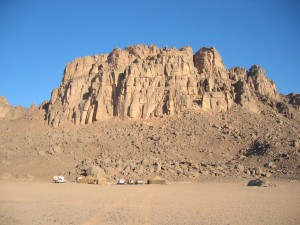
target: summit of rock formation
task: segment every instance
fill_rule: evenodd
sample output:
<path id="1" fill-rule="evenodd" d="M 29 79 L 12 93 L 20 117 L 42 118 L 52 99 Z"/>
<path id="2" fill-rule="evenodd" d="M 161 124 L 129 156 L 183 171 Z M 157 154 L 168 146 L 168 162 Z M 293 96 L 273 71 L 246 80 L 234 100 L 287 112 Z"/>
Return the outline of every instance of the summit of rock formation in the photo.
<path id="1" fill-rule="evenodd" d="M 109 54 L 89 56 L 78 58 L 67 64 L 64 73 L 61 85 L 52 92 L 47 115 L 48 123 L 53 126 L 58 126 L 68 122 L 76 124 L 86 124 L 98 121 L 102 121 L 113 117 L 124 118 L 147 118 L 178 114 L 188 109 L 203 110 L 217 112 L 226 111 L 236 103 L 254 112 L 259 112 L 257 104 L 258 96 L 265 96 L 276 99 L 278 94 L 274 83 L 267 78 L 264 70 L 258 66 L 252 66 L 249 70 L 238 68 L 227 69 L 218 51 L 214 48 L 204 47 L 194 54 L 191 47 L 184 47 L 180 49 L 172 48 L 159 48 L 153 45 L 135 45 L 124 49 L 116 48 Z"/>

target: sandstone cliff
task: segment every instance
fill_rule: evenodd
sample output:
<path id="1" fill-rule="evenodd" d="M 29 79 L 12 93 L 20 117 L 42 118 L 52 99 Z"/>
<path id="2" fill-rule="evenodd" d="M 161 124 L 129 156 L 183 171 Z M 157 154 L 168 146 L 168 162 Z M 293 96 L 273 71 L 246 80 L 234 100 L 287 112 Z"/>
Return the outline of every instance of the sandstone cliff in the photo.
<path id="1" fill-rule="evenodd" d="M 161 49 L 155 46 L 135 45 L 123 49 L 116 48 L 109 54 L 97 55 L 78 58 L 66 65 L 61 85 L 53 91 L 47 112 L 47 120 L 50 125 L 58 126 L 70 121 L 75 124 L 85 124 L 108 119 L 113 117 L 126 118 L 140 118 L 161 117 L 165 115 L 175 115 L 188 109 L 205 110 L 216 112 L 226 111 L 236 103 L 254 112 L 259 112 L 258 100 L 262 95 L 272 99 L 278 98 L 275 84 L 267 78 L 263 69 L 257 66 L 252 66 L 249 71 L 242 68 L 227 69 L 221 57 L 215 48 L 201 48 L 194 56 L 191 47 L 184 47 L 180 49 L 166 48 Z"/>

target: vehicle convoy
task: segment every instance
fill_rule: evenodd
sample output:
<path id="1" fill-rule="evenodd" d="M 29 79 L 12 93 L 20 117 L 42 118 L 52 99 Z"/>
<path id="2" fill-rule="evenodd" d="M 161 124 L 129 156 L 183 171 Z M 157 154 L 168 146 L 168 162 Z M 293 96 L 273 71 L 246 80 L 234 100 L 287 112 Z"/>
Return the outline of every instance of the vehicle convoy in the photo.
<path id="1" fill-rule="evenodd" d="M 54 182 L 57 183 L 65 183 L 66 181 L 64 177 L 65 176 L 54 176 L 53 179 Z"/>
<path id="2" fill-rule="evenodd" d="M 141 179 L 129 179 L 125 178 L 127 179 L 120 178 L 119 180 L 118 178 L 117 184 L 127 184 L 131 185 L 136 184 L 144 184 L 144 181 Z"/>

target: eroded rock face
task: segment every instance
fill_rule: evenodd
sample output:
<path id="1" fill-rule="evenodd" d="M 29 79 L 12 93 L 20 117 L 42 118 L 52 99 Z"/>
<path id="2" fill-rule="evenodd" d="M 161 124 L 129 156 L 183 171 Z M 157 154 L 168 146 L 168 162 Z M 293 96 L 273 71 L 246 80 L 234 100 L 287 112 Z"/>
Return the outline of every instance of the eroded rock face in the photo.
<path id="1" fill-rule="evenodd" d="M 274 98 L 274 99 L 278 97 L 278 94 L 276 90 L 275 83 L 267 78 L 264 70 L 258 66 L 256 65 L 255 65 L 251 67 L 249 72 L 248 73 L 248 79 L 250 80 L 249 83 L 253 83 L 254 89 L 254 90 L 260 94 L 260 95 L 269 97 Z M 251 80 L 252 78 L 252 82 Z"/>
<path id="2" fill-rule="evenodd" d="M 274 83 L 267 78 L 263 69 L 257 66 L 252 66 L 249 72 L 242 68 L 226 69 L 221 57 L 215 48 L 202 48 L 194 56 L 191 47 L 185 47 L 181 49 L 167 48 L 160 49 L 155 46 L 136 45 L 128 47 L 123 50 L 116 48 L 109 54 L 90 56 L 78 58 L 66 66 L 61 85 L 53 91 L 47 113 L 47 120 L 50 125 L 57 126 L 69 122 L 76 124 L 84 124 L 108 119 L 113 117 L 126 118 L 140 118 L 159 117 L 177 114 L 188 109 L 203 110 L 218 112 L 227 110 L 234 104 L 238 104 L 255 112 L 259 111 L 257 104 L 257 94 L 274 98 L 278 95 Z"/>

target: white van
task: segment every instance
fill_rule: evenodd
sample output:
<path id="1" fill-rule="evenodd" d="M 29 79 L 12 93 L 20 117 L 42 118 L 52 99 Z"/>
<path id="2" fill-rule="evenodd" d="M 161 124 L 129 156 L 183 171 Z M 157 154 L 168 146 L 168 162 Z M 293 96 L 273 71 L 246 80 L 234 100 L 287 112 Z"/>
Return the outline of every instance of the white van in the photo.
<path id="1" fill-rule="evenodd" d="M 119 179 L 118 180 L 118 184 L 125 184 L 125 179 L 121 179 L 123 178 Z"/>
<path id="2" fill-rule="evenodd" d="M 55 183 L 65 183 L 66 181 L 64 177 L 65 176 L 54 176 L 54 178 L 53 179 Z"/>

